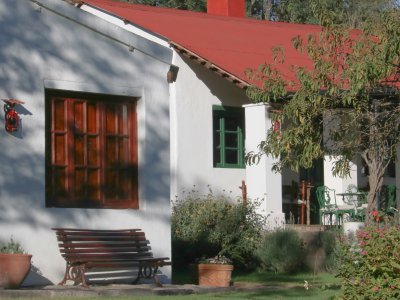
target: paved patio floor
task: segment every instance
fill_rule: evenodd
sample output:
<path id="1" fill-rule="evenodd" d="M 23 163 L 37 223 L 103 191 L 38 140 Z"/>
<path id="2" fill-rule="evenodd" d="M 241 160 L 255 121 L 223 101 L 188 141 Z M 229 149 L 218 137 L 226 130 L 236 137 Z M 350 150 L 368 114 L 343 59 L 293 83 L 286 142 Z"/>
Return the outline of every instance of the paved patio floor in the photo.
<path id="1" fill-rule="evenodd" d="M 236 289 L 233 287 L 224 288 L 208 287 L 201 287 L 197 285 L 178 285 L 166 284 L 161 287 L 157 287 L 152 284 L 145 284 L 133 285 L 121 284 L 117 285 L 114 284 L 110 285 L 96 285 L 86 288 L 79 286 L 63 286 L 53 285 L 38 287 L 25 287 L 18 289 L 0 289 L 0 299 L 7 298 L 39 298 L 68 297 L 74 298 L 93 297 L 104 297 L 127 296 L 161 295 L 180 295 L 206 293 L 210 293 L 227 291 Z"/>

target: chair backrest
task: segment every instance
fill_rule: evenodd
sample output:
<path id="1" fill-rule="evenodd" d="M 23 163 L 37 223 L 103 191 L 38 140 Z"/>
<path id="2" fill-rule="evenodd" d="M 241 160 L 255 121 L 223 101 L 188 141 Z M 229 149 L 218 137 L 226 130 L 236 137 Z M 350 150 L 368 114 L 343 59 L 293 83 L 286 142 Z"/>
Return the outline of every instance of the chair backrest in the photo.
<path id="1" fill-rule="evenodd" d="M 350 204 L 352 205 L 355 203 L 360 202 L 360 203 L 364 202 L 363 195 L 347 195 L 347 196 L 343 198 L 343 199 L 346 204 Z M 353 184 L 350 184 L 347 186 L 346 193 L 358 193 L 359 191 L 357 186 Z"/>
<path id="2" fill-rule="evenodd" d="M 359 192 L 358 191 L 358 190 L 357 186 L 353 184 L 349 184 L 347 187 L 346 192 L 353 193 Z"/>
<path id="3" fill-rule="evenodd" d="M 336 201 L 335 190 L 333 189 L 331 189 L 325 186 L 324 186 L 317 187 L 316 192 L 317 199 L 320 207 L 320 208 L 324 208 L 328 206 L 336 206 Z"/>

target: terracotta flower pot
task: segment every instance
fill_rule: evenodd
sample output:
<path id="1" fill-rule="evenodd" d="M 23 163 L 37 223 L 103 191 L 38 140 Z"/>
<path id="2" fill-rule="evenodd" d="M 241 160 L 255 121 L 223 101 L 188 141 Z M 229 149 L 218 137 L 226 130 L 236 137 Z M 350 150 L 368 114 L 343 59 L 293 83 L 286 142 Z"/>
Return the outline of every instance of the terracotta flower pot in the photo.
<path id="1" fill-rule="evenodd" d="M 0 288 L 18 288 L 21 284 L 30 271 L 31 265 L 31 259 L 32 255 L 24 254 L 4 254 L 0 253 Z"/>
<path id="2" fill-rule="evenodd" d="M 199 264 L 198 267 L 199 285 L 201 286 L 230 287 L 231 278 L 231 274 L 233 270 L 233 265 L 221 264 Z"/>

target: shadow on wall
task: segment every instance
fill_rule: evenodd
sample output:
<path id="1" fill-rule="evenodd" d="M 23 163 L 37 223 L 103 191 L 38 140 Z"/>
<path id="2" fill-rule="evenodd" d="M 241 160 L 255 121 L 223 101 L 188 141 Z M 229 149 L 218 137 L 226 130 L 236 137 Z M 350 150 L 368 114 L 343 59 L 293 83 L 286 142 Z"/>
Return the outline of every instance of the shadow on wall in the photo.
<path id="1" fill-rule="evenodd" d="M 52 285 L 53 283 L 43 276 L 42 272 L 33 264 L 32 264 L 30 272 L 26 278 L 25 279 L 22 285 L 25 286 L 31 286 L 36 285 L 34 286 L 41 285 Z"/>
<path id="2" fill-rule="evenodd" d="M 44 141 L 45 130 L 44 111 L 45 107 L 43 79 L 56 79 L 88 83 L 100 90 L 104 90 L 104 85 L 131 86 L 142 85 L 146 88 L 163 84 L 160 90 L 168 92 L 165 75 L 152 69 L 144 55 L 138 52 L 129 52 L 127 48 L 73 23 L 44 9 L 40 12 L 34 10 L 30 1 L 17 1 L 5 0 L 0 2 L 0 24 L 2 31 L 0 38 L 0 98 L 20 98 L 27 102 L 17 109 L 24 118 L 22 126 L 14 135 L 0 130 L 0 148 L 2 152 L 0 158 L 0 226 L 12 226 L 20 230 L 40 232 L 46 231 L 53 227 L 74 224 L 78 227 L 96 220 L 101 221 L 105 228 L 112 228 L 113 220 L 104 220 L 104 210 L 86 209 L 49 209 L 45 207 L 45 164 Z M 169 205 L 169 181 L 170 175 L 169 162 L 165 162 L 165 154 L 169 154 L 169 131 L 159 128 L 169 128 L 169 112 L 167 103 L 165 107 L 150 107 L 146 116 L 146 124 L 145 159 L 140 164 L 140 172 L 146 179 L 144 188 L 148 207 L 154 207 L 160 204 Z M 169 215 L 159 210 L 150 214 L 169 227 Z M 132 210 L 132 223 L 145 221 L 149 217 L 141 211 Z M 39 271 L 39 266 L 34 268 L 28 278 L 30 282 L 37 279 L 43 282 L 47 280 Z M 0 122 L 4 126 L 4 113 L 0 113 Z M 37 247 L 47 247 L 37 240 Z M 149 78 L 149 82 L 143 83 L 141 78 Z M 124 58 L 127 63 L 120 63 Z"/>
<path id="3" fill-rule="evenodd" d="M 188 65 L 202 82 L 210 89 L 211 93 L 217 97 L 223 104 L 228 105 L 242 105 L 252 103 L 248 98 L 244 89 L 242 89 L 225 79 L 218 75 L 214 72 L 195 62 L 187 57 L 181 56 L 182 60 Z M 179 72 L 178 74 L 178 81 L 179 79 Z"/>

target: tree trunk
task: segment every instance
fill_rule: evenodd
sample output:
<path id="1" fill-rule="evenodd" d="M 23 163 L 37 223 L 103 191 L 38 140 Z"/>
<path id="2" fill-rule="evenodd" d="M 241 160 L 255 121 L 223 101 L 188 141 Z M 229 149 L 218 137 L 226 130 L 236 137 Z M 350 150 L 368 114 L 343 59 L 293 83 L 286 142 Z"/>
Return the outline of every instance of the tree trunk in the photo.
<path id="1" fill-rule="evenodd" d="M 272 7 L 272 0 L 264 0 L 263 3 L 263 10 L 262 19 L 265 20 L 270 20 L 271 11 Z"/>
<path id="2" fill-rule="evenodd" d="M 371 219 L 371 215 L 372 211 L 378 209 L 378 202 L 381 191 L 383 184 L 383 180 L 385 169 L 384 165 L 378 163 L 376 159 L 373 159 L 369 162 L 367 162 L 369 169 L 369 184 L 368 201 L 368 205 L 366 215 L 366 220 L 368 223 Z"/>

